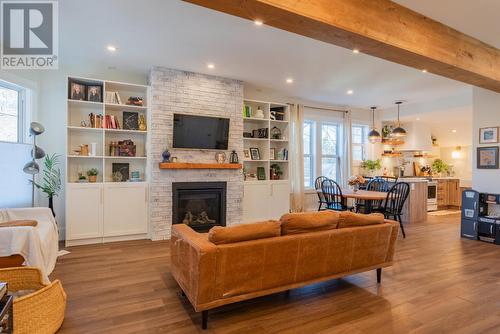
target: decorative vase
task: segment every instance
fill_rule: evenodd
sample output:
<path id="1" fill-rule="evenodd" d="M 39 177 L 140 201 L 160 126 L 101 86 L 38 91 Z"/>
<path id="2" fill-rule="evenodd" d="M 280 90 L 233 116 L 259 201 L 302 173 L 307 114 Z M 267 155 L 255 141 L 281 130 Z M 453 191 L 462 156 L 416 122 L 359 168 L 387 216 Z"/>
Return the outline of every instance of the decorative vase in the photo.
<path id="1" fill-rule="evenodd" d="M 253 116 L 255 118 L 259 118 L 263 119 L 265 116 L 264 117 L 264 112 L 260 107 L 260 105 L 257 110 L 255 112 Z"/>
<path id="2" fill-rule="evenodd" d="M 54 210 L 53 202 L 53 198 L 52 196 L 48 198 L 49 204 L 48 202 L 48 207 L 50 208 L 52 213 L 54 217 L 56 216 Z"/>
<path id="3" fill-rule="evenodd" d="M 359 189 L 359 184 L 357 183 L 353 185 L 352 184 L 352 189 L 355 194 Z"/>
<path id="4" fill-rule="evenodd" d="M 147 128 L 144 116 L 142 115 L 140 115 L 139 118 L 139 122 L 138 126 L 140 131 L 146 131 L 147 129 Z"/>
<path id="5" fill-rule="evenodd" d="M 162 161 L 163 163 L 170 162 L 170 158 L 171 154 L 168 150 L 169 149 L 165 149 L 165 150 L 162 154 L 163 161 L 162 159 Z"/>

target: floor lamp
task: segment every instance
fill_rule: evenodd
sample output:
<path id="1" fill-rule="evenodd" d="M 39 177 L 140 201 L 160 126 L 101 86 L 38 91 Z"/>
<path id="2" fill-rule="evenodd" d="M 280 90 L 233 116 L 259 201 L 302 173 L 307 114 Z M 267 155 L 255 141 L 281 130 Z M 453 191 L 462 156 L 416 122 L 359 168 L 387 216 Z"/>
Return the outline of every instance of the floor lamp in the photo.
<path id="1" fill-rule="evenodd" d="M 35 187 L 34 183 L 35 179 L 35 175 L 39 173 L 40 169 L 39 165 L 36 161 L 36 159 L 40 159 L 44 157 L 46 152 L 42 149 L 36 145 L 36 137 L 44 132 L 45 130 L 43 125 L 37 122 L 31 122 L 30 127 L 30 134 L 33 138 L 33 147 L 31 153 L 32 159 L 30 162 L 26 163 L 23 169 L 24 172 L 32 176 L 32 207 L 34 207 L 34 193 Z"/>

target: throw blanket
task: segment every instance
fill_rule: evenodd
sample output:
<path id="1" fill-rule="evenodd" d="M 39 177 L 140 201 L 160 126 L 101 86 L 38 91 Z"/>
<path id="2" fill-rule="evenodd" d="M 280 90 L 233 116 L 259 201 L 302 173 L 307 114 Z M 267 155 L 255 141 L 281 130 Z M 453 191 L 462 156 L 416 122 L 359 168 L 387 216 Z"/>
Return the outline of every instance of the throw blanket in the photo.
<path id="1" fill-rule="evenodd" d="M 0 228 L 0 257 L 8 256 L 18 254 L 24 256 L 26 266 L 38 268 L 41 272 L 44 283 L 50 283 L 48 276 L 53 270 L 57 259 L 58 249 L 58 229 L 54 218 L 49 208 L 15 208 L 13 209 L 0 209 L 0 223 L 15 220 L 36 220 L 39 224 L 35 227 L 28 226 L 10 227 L 4 227 Z"/>

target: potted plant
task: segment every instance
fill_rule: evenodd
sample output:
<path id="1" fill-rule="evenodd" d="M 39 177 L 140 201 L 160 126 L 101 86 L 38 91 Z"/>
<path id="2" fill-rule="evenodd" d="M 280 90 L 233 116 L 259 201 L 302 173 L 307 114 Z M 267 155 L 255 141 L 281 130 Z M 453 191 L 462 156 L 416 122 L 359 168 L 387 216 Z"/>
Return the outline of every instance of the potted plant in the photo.
<path id="1" fill-rule="evenodd" d="M 95 168 L 91 168 L 91 169 L 87 171 L 87 174 L 89 182 L 94 183 L 97 181 L 98 170 Z"/>
<path id="2" fill-rule="evenodd" d="M 444 173 L 448 171 L 449 167 L 444 161 L 440 159 L 435 159 L 432 165 L 432 169 L 433 173 L 434 173 L 441 176 Z"/>
<path id="3" fill-rule="evenodd" d="M 43 178 L 41 184 L 35 181 L 31 181 L 37 189 L 43 190 L 42 192 L 46 193 L 49 201 L 49 207 L 55 217 L 53 206 L 53 197 L 58 195 L 58 194 L 61 189 L 61 174 L 60 170 L 57 166 L 59 165 L 59 155 L 54 154 L 50 156 L 48 155 L 45 156 L 44 163 Z"/>
<path id="4" fill-rule="evenodd" d="M 78 182 L 80 183 L 84 183 L 88 182 L 86 176 L 82 174 L 79 174 L 78 178 Z"/>
<path id="5" fill-rule="evenodd" d="M 371 175 L 372 177 L 376 170 L 380 170 L 382 167 L 380 158 L 376 160 L 364 160 L 361 165 L 362 166 L 360 167 L 369 172 L 370 177 Z"/>
<path id="6" fill-rule="evenodd" d="M 279 180 L 281 176 L 282 174 L 283 176 L 283 171 L 282 171 L 280 166 L 277 164 L 272 164 L 270 167 L 271 171 L 271 175 L 270 175 L 271 180 Z"/>

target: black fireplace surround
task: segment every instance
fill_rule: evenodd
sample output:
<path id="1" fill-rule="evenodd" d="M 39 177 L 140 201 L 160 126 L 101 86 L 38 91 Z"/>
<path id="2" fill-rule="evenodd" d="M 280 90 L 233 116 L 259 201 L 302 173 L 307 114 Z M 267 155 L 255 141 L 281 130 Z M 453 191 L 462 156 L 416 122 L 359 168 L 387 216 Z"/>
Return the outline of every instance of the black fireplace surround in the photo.
<path id="1" fill-rule="evenodd" d="M 198 232 L 206 232 L 214 226 L 226 226 L 226 190 L 227 186 L 226 182 L 174 182 L 172 185 L 172 212 L 172 224 L 186 224 Z"/>

